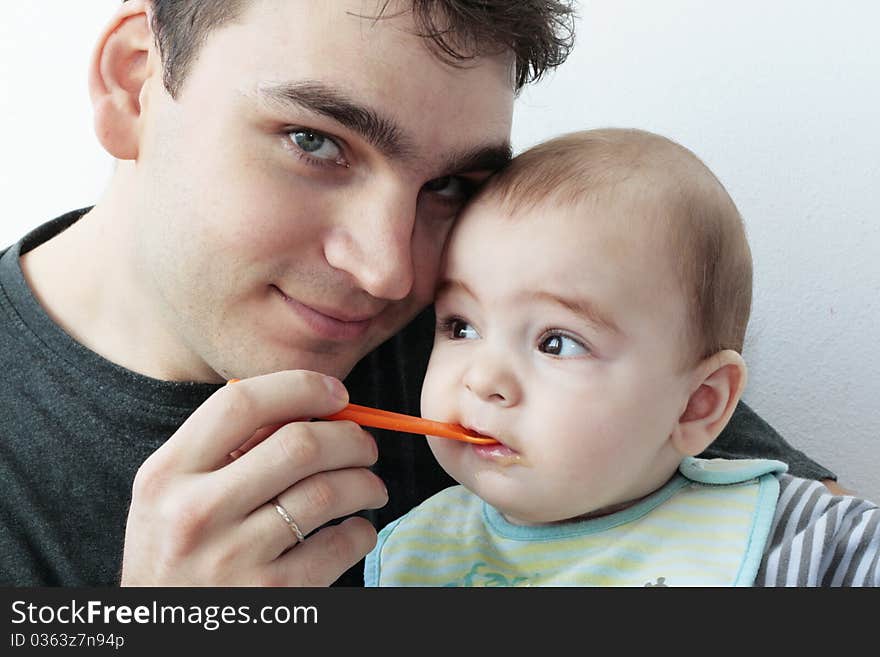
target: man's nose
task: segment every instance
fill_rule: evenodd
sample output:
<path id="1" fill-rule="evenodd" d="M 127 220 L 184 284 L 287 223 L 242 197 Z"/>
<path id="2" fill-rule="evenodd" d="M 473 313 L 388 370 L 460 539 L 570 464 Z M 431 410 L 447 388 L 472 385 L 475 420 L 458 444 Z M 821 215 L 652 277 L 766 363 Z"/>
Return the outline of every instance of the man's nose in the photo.
<path id="1" fill-rule="evenodd" d="M 520 402 L 522 395 L 522 388 L 512 363 L 509 353 L 497 346 L 481 348 L 474 356 L 469 363 L 463 377 L 463 383 L 467 389 L 482 401 L 506 407 L 514 406 Z"/>
<path id="2" fill-rule="evenodd" d="M 380 299 L 399 300 L 408 295 L 414 283 L 412 244 L 417 205 L 417 194 L 408 195 L 404 189 L 388 184 L 383 186 L 375 185 L 365 193 L 349 195 L 337 209 L 337 220 L 325 242 L 324 255 L 330 265 L 351 275 L 362 289 L 372 296 Z"/>

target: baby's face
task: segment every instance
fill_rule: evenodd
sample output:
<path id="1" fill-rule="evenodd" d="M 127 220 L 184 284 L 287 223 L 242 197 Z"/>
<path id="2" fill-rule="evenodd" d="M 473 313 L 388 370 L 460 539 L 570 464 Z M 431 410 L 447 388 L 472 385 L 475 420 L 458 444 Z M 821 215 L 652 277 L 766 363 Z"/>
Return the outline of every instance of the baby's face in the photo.
<path id="1" fill-rule="evenodd" d="M 495 204 L 482 201 L 468 210 L 456 228 L 450 243 L 436 306 L 438 328 L 422 395 L 422 413 L 427 418 L 458 423 L 498 439 L 503 446 L 478 446 L 437 438 L 428 438 L 439 463 L 458 481 L 496 507 L 512 521 L 531 524 L 557 521 L 607 509 L 639 498 L 664 483 L 681 459 L 668 440 L 687 404 L 692 379 L 682 366 L 686 311 L 684 299 L 670 266 L 669 255 L 642 221 L 632 221 L 623 210 L 593 205 L 572 208 L 540 207 L 509 217 Z"/>

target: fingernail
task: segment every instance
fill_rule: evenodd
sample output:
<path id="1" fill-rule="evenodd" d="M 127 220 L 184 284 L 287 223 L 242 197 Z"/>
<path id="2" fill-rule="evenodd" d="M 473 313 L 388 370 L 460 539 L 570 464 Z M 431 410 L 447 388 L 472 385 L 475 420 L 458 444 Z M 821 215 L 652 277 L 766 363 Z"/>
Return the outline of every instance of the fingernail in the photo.
<path id="1" fill-rule="evenodd" d="M 342 382 L 333 377 L 325 376 L 324 379 L 329 392 L 336 398 L 340 400 L 348 400 L 348 393 Z"/>

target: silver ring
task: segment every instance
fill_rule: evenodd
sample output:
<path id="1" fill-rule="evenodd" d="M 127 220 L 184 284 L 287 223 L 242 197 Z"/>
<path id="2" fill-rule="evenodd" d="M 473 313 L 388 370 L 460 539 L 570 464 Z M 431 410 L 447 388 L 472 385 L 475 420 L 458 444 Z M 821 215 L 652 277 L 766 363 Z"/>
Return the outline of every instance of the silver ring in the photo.
<path id="1" fill-rule="evenodd" d="M 297 539 L 297 543 L 305 540 L 305 537 L 300 528 L 288 512 L 280 503 L 277 497 L 271 500 L 271 502 L 280 516 L 281 516 Z"/>

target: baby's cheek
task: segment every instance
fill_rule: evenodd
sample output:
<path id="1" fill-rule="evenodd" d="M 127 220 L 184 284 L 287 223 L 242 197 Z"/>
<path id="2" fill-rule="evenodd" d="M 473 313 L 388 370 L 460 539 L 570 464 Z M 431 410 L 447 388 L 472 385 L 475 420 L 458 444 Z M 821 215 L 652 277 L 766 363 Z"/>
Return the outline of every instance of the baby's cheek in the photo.
<path id="1" fill-rule="evenodd" d="M 461 418 L 457 392 L 454 386 L 450 384 L 449 379 L 441 368 L 435 368 L 433 375 L 429 372 L 423 384 L 420 404 L 421 416 L 426 419 L 448 423 L 461 423 Z"/>
<path id="2" fill-rule="evenodd" d="M 446 421 L 438 407 L 440 406 L 437 401 L 438 397 L 426 384 L 423 388 L 420 406 L 421 416 L 427 419 L 439 421 Z"/>
<path id="3" fill-rule="evenodd" d="M 429 419 L 440 421 L 447 421 L 448 410 L 443 408 L 446 404 L 446 395 L 442 392 L 443 388 L 442 384 L 443 378 L 441 368 L 430 362 L 422 387 L 420 405 L 422 417 Z"/>
<path id="4" fill-rule="evenodd" d="M 443 469 L 454 478 L 458 479 L 458 473 L 461 466 L 459 453 L 457 453 L 464 444 L 448 439 L 447 438 L 428 438 L 428 444 L 435 458 Z"/>

